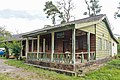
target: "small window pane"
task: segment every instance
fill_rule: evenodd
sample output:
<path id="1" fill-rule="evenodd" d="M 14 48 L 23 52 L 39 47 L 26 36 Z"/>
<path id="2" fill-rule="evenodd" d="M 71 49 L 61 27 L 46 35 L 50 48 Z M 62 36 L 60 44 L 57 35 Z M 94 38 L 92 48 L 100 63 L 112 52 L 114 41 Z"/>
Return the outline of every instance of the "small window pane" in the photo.
<path id="1" fill-rule="evenodd" d="M 98 38 L 98 50 L 102 50 L 102 39 L 100 38 Z"/>

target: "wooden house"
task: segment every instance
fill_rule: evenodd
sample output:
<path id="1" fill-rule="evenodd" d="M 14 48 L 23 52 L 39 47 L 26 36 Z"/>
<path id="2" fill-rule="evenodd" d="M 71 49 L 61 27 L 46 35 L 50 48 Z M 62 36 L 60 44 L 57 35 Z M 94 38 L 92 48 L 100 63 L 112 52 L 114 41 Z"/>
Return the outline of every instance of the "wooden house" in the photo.
<path id="1" fill-rule="evenodd" d="M 79 64 L 79 65 L 81 64 L 104 59 L 117 54 L 117 44 L 118 42 L 114 36 L 111 30 L 109 22 L 106 16 L 107 15 L 102 14 L 100 15 L 98 15 L 86 18 L 68 22 L 66 23 L 53 26 L 47 26 L 42 29 L 40 29 L 23 34 L 23 37 L 26 38 L 26 61 L 29 63 L 34 64 L 45 67 L 59 69 L 61 70 L 76 71 L 76 65 Z"/>

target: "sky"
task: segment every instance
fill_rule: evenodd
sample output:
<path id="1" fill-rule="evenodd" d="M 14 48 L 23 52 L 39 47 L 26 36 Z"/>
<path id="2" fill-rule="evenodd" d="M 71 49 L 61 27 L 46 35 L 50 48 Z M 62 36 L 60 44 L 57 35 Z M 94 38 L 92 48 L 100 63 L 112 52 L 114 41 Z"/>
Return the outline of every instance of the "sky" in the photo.
<path id="1" fill-rule="evenodd" d="M 52 23 L 50 19 L 47 19 L 45 14 L 43 10 L 45 2 L 49 0 L 0 0 L 0 27 L 4 27 L 9 31 L 13 33 L 11 34 L 23 33 L 28 32 L 34 30 L 40 29 L 44 27 L 44 25 L 51 25 L 51 23 Z M 117 8 L 119 4 L 120 0 L 99 0 L 102 7 L 101 10 L 102 8 L 101 14 L 106 14 L 111 25 L 113 33 L 115 34 L 119 34 L 120 36 L 120 18 L 114 19 L 114 14 L 117 10 Z M 72 10 L 72 15 L 75 16 L 75 19 L 80 19 L 86 17 L 88 17 L 83 15 L 84 12 L 87 11 L 87 7 L 84 1 L 85 0 L 73 0 L 73 2 L 75 6 L 73 12 Z M 54 3 L 58 1 L 59 0 L 52 0 Z"/>

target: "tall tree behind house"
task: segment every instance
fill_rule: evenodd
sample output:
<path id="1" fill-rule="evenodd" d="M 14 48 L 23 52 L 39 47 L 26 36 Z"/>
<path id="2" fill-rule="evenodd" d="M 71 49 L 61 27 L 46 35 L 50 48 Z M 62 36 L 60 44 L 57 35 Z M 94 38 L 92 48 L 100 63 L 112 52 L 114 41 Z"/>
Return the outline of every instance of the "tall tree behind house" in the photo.
<path id="1" fill-rule="evenodd" d="M 71 17 L 75 17 L 73 16 L 72 16 L 71 12 L 74 8 L 74 4 L 73 4 L 72 0 L 66 0 L 68 1 L 64 0 L 60 0 L 62 1 L 57 2 L 59 10 L 61 11 L 61 14 L 60 19 L 61 17 L 63 21 L 61 22 L 69 22 Z"/>
<path id="2" fill-rule="evenodd" d="M 8 38 L 11 37 L 11 33 L 5 29 L 5 25 L 4 27 L 0 27 L 0 41 L 4 41 L 3 40 Z"/>
<path id="3" fill-rule="evenodd" d="M 56 15 L 60 13 L 60 12 L 56 6 L 54 5 L 52 1 L 49 1 L 45 3 L 45 8 L 43 9 L 45 13 L 46 15 L 47 13 L 47 17 L 48 19 L 51 15 L 51 17 L 52 22 L 55 26 L 56 22 Z"/>
<path id="4" fill-rule="evenodd" d="M 99 0 L 91 0 L 89 1 L 85 0 L 86 6 L 87 4 L 87 10 L 89 11 L 84 12 L 84 16 L 85 15 L 93 16 L 98 14 L 99 13 L 100 13 L 102 5 L 101 7 L 99 4 Z"/>
<path id="5" fill-rule="evenodd" d="M 52 23 L 55 25 L 56 24 L 56 20 L 57 18 L 62 19 L 60 21 L 61 23 L 65 22 L 69 22 L 70 18 L 74 16 L 71 15 L 71 11 L 75 8 L 74 7 L 72 0 L 66 0 L 68 1 L 64 0 L 60 0 L 62 1 L 58 1 L 57 4 L 58 5 L 54 5 L 52 1 L 49 1 L 45 3 L 45 8 L 43 9 L 45 13 L 46 15 L 47 13 L 47 18 L 49 18 L 51 16 Z"/>
<path id="6" fill-rule="evenodd" d="M 120 8 L 120 3 L 119 1 L 119 6 L 117 7 L 118 11 L 116 13 L 115 11 L 114 18 L 117 19 L 117 17 L 120 17 L 120 12 L 119 14 Z"/>

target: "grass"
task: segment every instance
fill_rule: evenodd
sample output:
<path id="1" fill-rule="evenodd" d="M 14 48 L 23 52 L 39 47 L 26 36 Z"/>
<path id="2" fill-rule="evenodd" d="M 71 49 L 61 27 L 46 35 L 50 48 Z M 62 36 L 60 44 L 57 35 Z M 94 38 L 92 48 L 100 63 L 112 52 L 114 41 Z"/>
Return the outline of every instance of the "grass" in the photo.
<path id="1" fill-rule="evenodd" d="M 96 71 L 91 72 L 88 74 L 87 74 L 85 78 L 89 80 L 120 80 L 120 59 L 115 59 L 117 60 L 113 60 L 107 63 L 107 65 Z"/>
<path id="2" fill-rule="evenodd" d="M 14 60 L 10 60 L 6 62 L 5 63 L 12 66 L 16 66 L 18 68 L 24 68 L 25 70 L 33 72 L 40 76 L 42 79 L 53 80 L 68 80 L 66 79 L 73 80 L 85 80 L 83 78 L 72 76 L 68 76 L 63 74 L 59 74 L 53 71 L 44 70 L 39 68 L 36 68 L 32 66 L 29 66 L 25 64 L 21 61 Z"/>
<path id="3" fill-rule="evenodd" d="M 0 80 L 17 80 L 15 79 L 10 77 L 1 73 L 0 74 Z"/>
<path id="4" fill-rule="evenodd" d="M 31 71 L 35 73 L 41 77 L 42 79 L 55 80 L 69 80 L 67 79 L 72 80 L 120 80 L 120 59 L 116 59 L 114 60 L 113 60 L 107 63 L 107 65 L 102 67 L 98 70 L 90 72 L 91 73 L 86 74 L 86 76 L 82 77 L 68 76 L 63 74 L 59 74 L 55 72 L 41 69 L 40 68 L 36 68 L 31 66 L 29 66 L 23 63 L 22 61 L 10 60 L 7 62 L 5 63 L 12 66 L 15 66 L 19 68 L 23 68 L 28 71 Z"/>
<path id="5" fill-rule="evenodd" d="M 120 52 L 119 53 L 118 51 L 117 56 L 120 56 Z"/>

